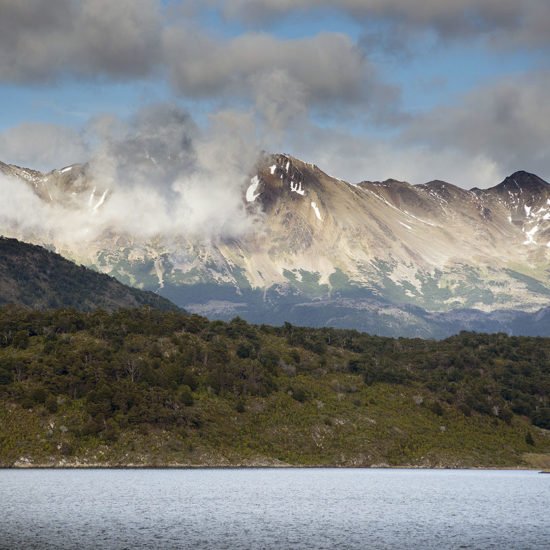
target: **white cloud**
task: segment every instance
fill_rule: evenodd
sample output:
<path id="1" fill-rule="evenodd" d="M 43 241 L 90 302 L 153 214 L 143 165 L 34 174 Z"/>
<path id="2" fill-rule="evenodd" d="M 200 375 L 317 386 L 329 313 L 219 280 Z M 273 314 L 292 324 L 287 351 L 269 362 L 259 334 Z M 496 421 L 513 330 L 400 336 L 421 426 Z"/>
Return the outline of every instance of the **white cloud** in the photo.
<path id="1" fill-rule="evenodd" d="M 416 117 L 403 134 L 403 138 L 408 144 L 425 145 L 429 153 L 435 158 L 443 151 L 454 150 L 470 159 L 483 155 L 507 174 L 522 169 L 539 173 L 541 177 L 548 177 L 550 169 L 550 135 L 548 131 L 548 121 L 550 117 L 550 104 L 547 99 L 550 85 L 550 73 L 536 72 L 503 79 L 469 92 L 453 105 L 436 108 L 423 115 Z"/>
<path id="2" fill-rule="evenodd" d="M 62 191 L 71 199 L 70 204 L 43 202 L 37 198 L 30 186 L 22 181 L 3 178 L 1 183 L 4 198 L 0 210 L 0 226 L 12 228 L 12 236 L 76 244 L 94 240 L 107 230 L 147 238 L 157 235 L 213 238 L 238 236 L 249 229 L 250 221 L 243 204 L 243 187 L 258 159 L 260 149 L 255 139 L 255 126 L 250 114 L 231 111 L 221 112 L 214 116 L 207 130 L 199 131 L 189 115 L 173 105 L 162 104 L 144 108 L 128 121 L 105 117 L 93 121 L 89 130 L 95 149 L 88 151 L 89 161 L 86 172 L 91 182 L 87 194 L 80 199 L 72 197 L 70 189 Z M 38 143 L 51 143 L 59 132 L 58 127 L 45 126 L 33 128 L 40 136 Z M 97 198 L 108 189 L 108 199 L 98 210 L 88 205 L 88 197 L 92 188 L 97 188 Z M 57 154 L 60 159 L 68 152 L 54 147 L 48 156 L 48 160 Z M 13 136 L 0 135 L 0 152 L 2 142 Z M 28 166 L 35 167 L 35 163 L 29 162 Z"/>
<path id="3" fill-rule="evenodd" d="M 435 153 L 428 147 L 400 141 L 396 139 L 387 139 L 353 135 L 344 130 L 326 129 L 311 126 L 301 138 L 292 142 L 292 150 L 298 156 L 316 164 L 332 176 L 354 183 L 365 181 L 382 181 L 388 179 L 395 179 L 415 184 L 425 183 L 435 179 L 444 180 L 465 188 L 479 187 L 483 188 L 497 185 L 507 173 L 491 159 L 481 153 L 471 154 L 453 148 L 443 149 Z"/>

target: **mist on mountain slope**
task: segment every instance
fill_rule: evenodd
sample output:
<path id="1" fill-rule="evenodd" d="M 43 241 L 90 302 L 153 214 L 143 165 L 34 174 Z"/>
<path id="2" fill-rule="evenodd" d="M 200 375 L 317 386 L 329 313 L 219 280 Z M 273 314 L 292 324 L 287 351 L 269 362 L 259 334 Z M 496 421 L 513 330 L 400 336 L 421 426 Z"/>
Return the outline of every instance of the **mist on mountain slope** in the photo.
<path id="1" fill-rule="evenodd" d="M 43 241 L 62 242 L 73 245 L 79 242 L 96 240 L 104 231 L 131 235 L 137 238 L 150 238 L 156 235 L 172 236 L 183 235 L 196 238 L 234 237 L 245 233 L 250 227 L 250 219 L 246 214 L 242 199 L 243 185 L 258 159 L 260 148 L 256 141 L 254 124 L 248 115 L 231 111 L 219 112 L 211 118 L 205 130 L 200 130 L 189 114 L 174 105 L 162 104 L 143 108 L 127 122 L 112 116 L 97 117 L 90 125 L 87 137 L 90 160 L 79 179 L 67 191 L 72 201 L 44 201 L 18 179 L 0 175 L 4 198 L 0 205 L 0 223 L 3 231 L 10 227 L 14 236 L 23 238 L 31 234 Z M 43 186 L 48 187 L 47 180 L 32 180 L 38 191 Z M 77 193 L 78 187 L 86 184 L 89 189 L 86 193 Z"/>

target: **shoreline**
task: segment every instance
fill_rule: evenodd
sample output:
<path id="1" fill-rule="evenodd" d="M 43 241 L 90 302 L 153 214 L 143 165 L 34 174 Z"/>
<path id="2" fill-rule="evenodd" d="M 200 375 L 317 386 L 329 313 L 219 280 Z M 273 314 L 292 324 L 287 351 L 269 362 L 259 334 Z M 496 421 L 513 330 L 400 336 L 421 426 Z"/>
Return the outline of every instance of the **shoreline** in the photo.
<path id="1" fill-rule="evenodd" d="M 526 466 L 513 466 L 491 467 L 482 466 L 466 467 L 435 466 L 431 467 L 407 465 L 394 466 L 384 465 L 362 466 L 316 465 L 308 466 L 287 464 L 283 465 L 178 465 L 103 465 L 99 464 L 79 465 L 39 465 L 0 466 L 0 471 L 15 470 L 19 471 L 32 470 L 157 470 L 301 470 L 319 470 L 323 469 L 340 470 L 415 470 L 438 471 L 520 471 L 538 472 L 544 474 L 550 474 L 550 472 L 543 469 Z"/>

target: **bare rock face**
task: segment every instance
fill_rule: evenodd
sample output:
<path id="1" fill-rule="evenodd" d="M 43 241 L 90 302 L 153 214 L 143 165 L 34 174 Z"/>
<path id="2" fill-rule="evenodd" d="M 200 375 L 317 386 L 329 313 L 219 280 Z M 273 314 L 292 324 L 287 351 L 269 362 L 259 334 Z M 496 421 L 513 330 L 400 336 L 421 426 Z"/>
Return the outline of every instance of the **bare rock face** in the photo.
<path id="1" fill-rule="evenodd" d="M 251 221 L 251 230 L 238 238 L 199 241 L 187 235 L 160 235 L 147 242 L 109 228 L 95 242 L 73 250 L 58 242 L 48 243 L 64 254 L 140 288 L 158 291 L 179 305 L 215 317 L 228 318 L 237 314 L 256 322 L 280 323 L 286 320 L 302 324 L 350 327 L 391 335 L 441 336 L 463 329 L 550 332 L 546 310 L 550 303 L 550 185 L 536 175 L 518 171 L 493 188 L 465 190 L 438 179 L 418 186 L 395 180 L 353 184 L 331 177 L 317 167 L 287 155 L 264 155 L 258 162 L 257 169 L 243 185 L 242 199 Z M 72 166 L 46 174 L 0 163 L 0 171 L 32 188 L 43 201 L 50 201 L 87 216 L 111 201 L 113 190 L 96 185 L 85 164 Z M 543 322 L 529 324 L 536 313 Z M 11 227 L 1 227 L 2 232 L 9 236 Z"/>

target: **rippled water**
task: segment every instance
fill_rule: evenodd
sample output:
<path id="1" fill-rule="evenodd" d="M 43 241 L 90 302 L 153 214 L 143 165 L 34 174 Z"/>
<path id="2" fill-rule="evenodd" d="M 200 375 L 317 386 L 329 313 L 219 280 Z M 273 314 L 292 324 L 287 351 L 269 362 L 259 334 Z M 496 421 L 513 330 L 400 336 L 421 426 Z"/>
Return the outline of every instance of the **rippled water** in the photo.
<path id="1" fill-rule="evenodd" d="M 42 549 L 47 548 L 163 548 L 235 548 L 358 548 L 481 548 L 550 548 L 550 477 L 533 472 L 333 469 L 227 470 L 50 470 L 0 471 L 0 548 Z"/>

